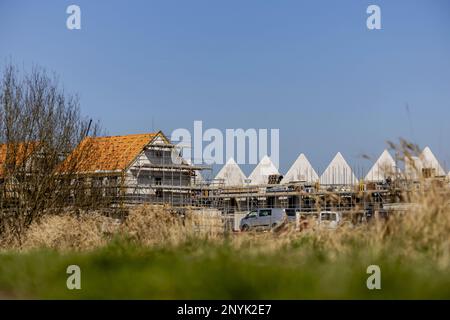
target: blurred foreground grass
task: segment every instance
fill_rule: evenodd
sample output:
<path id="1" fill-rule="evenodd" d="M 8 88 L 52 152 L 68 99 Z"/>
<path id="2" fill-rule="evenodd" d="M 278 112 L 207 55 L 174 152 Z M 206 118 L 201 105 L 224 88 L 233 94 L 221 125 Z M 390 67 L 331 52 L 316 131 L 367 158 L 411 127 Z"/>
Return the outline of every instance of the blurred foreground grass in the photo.
<path id="1" fill-rule="evenodd" d="M 426 256 L 416 255 L 409 257 L 396 254 L 392 247 L 376 252 L 358 244 L 353 244 L 353 250 L 338 254 L 332 258 L 329 251 L 325 252 L 305 236 L 276 250 L 253 250 L 251 240 L 242 246 L 233 245 L 231 240 L 216 242 L 193 240 L 176 246 L 162 247 L 146 247 L 132 244 L 128 241 L 116 239 L 106 246 L 89 251 L 56 251 L 48 249 L 37 249 L 21 253 L 14 251 L 0 253 L 0 298 L 91 299 L 307 299 L 450 299 L 450 275 L 447 268 L 442 269 L 426 260 Z M 372 264 L 380 265 L 382 290 L 368 290 L 366 286 L 366 267 Z M 73 264 L 81 267 L 81 290 L 67 290 L 66 285 L 66 267 Z M 260 241 L 257 236 L 252 241 Z"/>
<path id="2" fill-rule="evenodd" d="M 5 232 L 0 239 L 0 298 L 89 299 L 349 299 L 450 299 L 450 188 L 424 180 L 420 188 L 411 195 L 409 202 L 413 203 L 406 212 L 391 215 L 387 221 L 376 219 L 369 223 L 358 226 L 345 225 L 333 231 L 312 226 L 300 232 L 288 224 L 269 232 L 225 235 L 214 221 L 202 214 L 189 211 L 183 219 L 157 206 L 144 206 L 133 209 L 124 221 L 119 225 L 98 214 L 87 213 L 82 215 L 66 214 L 45 216 L 27 229 L 19 243 Z M 81 269 L 81 290 L 68 290 L 66 286 L 68 265 L 78 265 Z M 378 265 L 381 269 L 381 290 L 367 290 L 366 281 L 369 276 L 366 272 L 369 265 Z"/>

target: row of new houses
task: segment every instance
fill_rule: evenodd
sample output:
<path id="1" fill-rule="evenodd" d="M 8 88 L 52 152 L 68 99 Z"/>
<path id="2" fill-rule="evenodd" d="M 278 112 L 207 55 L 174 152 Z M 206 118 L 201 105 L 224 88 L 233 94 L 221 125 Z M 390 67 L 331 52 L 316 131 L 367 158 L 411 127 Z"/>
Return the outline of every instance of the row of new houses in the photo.
<path id="1" fill-rule="evenodd" d="M 303 182 L 312 183 L 319 182 L 323 185 L 349 185 L 359 183 L 353 171 L 340 152 L 338 152 L 320 177 L 304 154 L 300 154 L 286 174 L 279 183 L 284 184 L 298 182 Z M 269 183 L 269 177 L 275 175 L 280 175 L 278 170 L 269 157 L 265 156 L 247 178 L 238 165 L 233 159 L 229 159 L 216 176 L 214 180 L 221 180 L 227 186 L 261 185 Z M 411 157 L 405 159 L 405 167 L 404 174 L 408 177 L 415 179 L 419 174 L 427 172 L 427 176 L 445 176 L 445 172 L 428 146 L 422 152 L 419 157 Z M 384 151 L 366 175 L 364 181 L 369 182 L 380 182 L 401 173 L 400 169 L 393 158 L 387 150 Z"/>
<path id="2" fill-rule="evenodd" d="M 76 167 L 77 175 L 104 185 L 116 185 L 121 184 L 125 189 L 125 194 L 143 196 L 150 201 L 155 197 L 167 199 L 174 202 L 176 196 L 182 202 L 191 195 L 186 190 L 196 185 L 201 172 L 205 167 L 191 165 L 189 161 L 182 158 L 179 151 L 162 132 L 153 133 L 103 137 L 86 137 L 79 145 L 62 163 L 62 169 L 67 161 L 76 158 L 86 144 L 90 144 L 89 152 Z M 339 185 L 354 184 L 358 182 L 351 168 L 340 153 L 337 154 L 323 173 L 320 178 L 304 154 L 300 155 L 281 181 L 282 184 L 300 181 L 309 182 L 319 182 L 324 185 Z M 279 174 L 278 169 L 266 155 L 247 178 L 232 158 L 219 171 L 214 180 L 222 182 L 224 186 L 264 185 L 269 183 L 269 177 Z M 405 172 L 413 174 L 413 167 L 419 170 L 426 169 L 431 169 L 436 177 L 445 175 L 444 171 L 430 149 L 426 147 L 420 156 L 406 163 Z M 399 171 L 393 158 L 388 152 L 384 151 L 367 175 L 366 181 L 380 181 Z M 0 168 L 4 166 L 6 160 L 7 148 L 4 144 L 0 149 Z"/>

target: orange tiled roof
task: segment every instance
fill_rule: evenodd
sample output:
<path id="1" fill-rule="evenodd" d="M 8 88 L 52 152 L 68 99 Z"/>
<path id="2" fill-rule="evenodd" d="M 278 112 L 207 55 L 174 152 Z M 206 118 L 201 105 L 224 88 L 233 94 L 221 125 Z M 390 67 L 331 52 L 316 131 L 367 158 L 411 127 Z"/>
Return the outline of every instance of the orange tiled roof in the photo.
<path id="1" fill-rule="evenodd" d="M 38 143 L 32 142 L 27 143 L 23 142 L 24 143 L 11 144 L 13 143 L 5 144 L 0 144 L 0 177 L 3 177 L 5 172 L 5 166 L 7 161 L 11 161 L 15 162 L 15 165 L 20 165 L 32 154 L 35 149 Z M 8 152 L 15 153 L 15 160 L 11 159 L 7 159 Z"/>
<path id="2" fill-rule="evenodd" d="M 68 157 L 62 165 L 62 171 L 68 171 L 69 166 L 79 173 L 91 173 L 105 171 L 120 171 L 125 170 L 144 148 L 147 145 L 159 134 L 159 133 L 135 134 L 122 136 L 92 137 L 86 137 Z"/>

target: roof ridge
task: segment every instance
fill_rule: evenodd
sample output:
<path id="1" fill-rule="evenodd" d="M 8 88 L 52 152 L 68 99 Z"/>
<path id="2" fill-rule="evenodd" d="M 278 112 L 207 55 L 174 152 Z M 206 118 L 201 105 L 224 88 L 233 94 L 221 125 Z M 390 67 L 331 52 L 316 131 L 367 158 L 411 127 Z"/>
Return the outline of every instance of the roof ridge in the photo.
<path id="1" fill-rule="evenodd" d="M 147 133 L 137 133 L 133 134 L 117 135 L 104 136 L 100 136 L 90 137 L 93 138 L 109 138 L 120 137 L 137 136 L 154 135 L 156 135 L 160 132 L 151 132 Z"/>

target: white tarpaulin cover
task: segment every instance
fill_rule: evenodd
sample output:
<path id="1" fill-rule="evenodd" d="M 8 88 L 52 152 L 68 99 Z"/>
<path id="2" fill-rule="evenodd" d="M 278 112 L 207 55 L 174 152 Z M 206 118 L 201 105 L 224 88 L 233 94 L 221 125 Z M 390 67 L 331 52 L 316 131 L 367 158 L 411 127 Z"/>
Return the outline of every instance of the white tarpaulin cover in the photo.
<path id="1" fill-rule="evenodd" d="M 442 167 L 439 163 L 437 159 L 434 155 L 429 147 L 425 147 L 421 154 L 420 158 L 422 163 L 423 168 L 435 169 L 435 174 L 439 176 L 445 176 L 445 173 Z"/>
<path id="2" fill-rule="evenodd" d="M 279 174 L 278 170 L 269 157 L 266 154 L 261 160 L 250 175 L 249 178 L 252 181 L 249 183 L 253 185 L 268 184 L 268 179 L 270 175 Z"/>
<path id="3" fill-rule="evenodd" d="M 345 185 L 356 184 L 358 181 L 353 173 L 351 168 L 346 161 L 340 152 L 338 152 L 321 176 L 320 179 L 320 183 L 326 185 Z"/>
<path id="4" fill-rule="evenodd" d="M 440 176 L 445 176 L 445 172 L 434 155 L 429 147 L 425 147 L 419 157 L 413 156 L 409 158 L 405 158 L 405 174 L 410 178 L 417 178 L 421 173 L 423 169 L 434 169 L 435 175 Z"/>
<path id="5" fill-rule="evenodd" d="M 302 152 L 299 156 L 288 171 L 280 183 L 288 183 L 296 181 L 301 181 L 313 183 L 319 180 L 319 178 L 315 170 L 314 170 L 306 156 Z"/>
<path id="6" fill-rule="evenodd" d="M 218 173 L 215 178 L 217 181 L 222 180 L 223 180 L 225 186 L 243 186 L 245 183 L 246 176 L 245 175 L 240 168 L 233 158 L 230 158 L 227 162 Z"/>
<path id="7" fill-rule="evenodd" d="M 367 174 L 365 178 L 366 181 L 382 181 L 391 176 L 391 178 L 396 171 L 396 165 L 394 160 L 388 151 L 384 150 L 383 152 L 375 163 Z"/>

